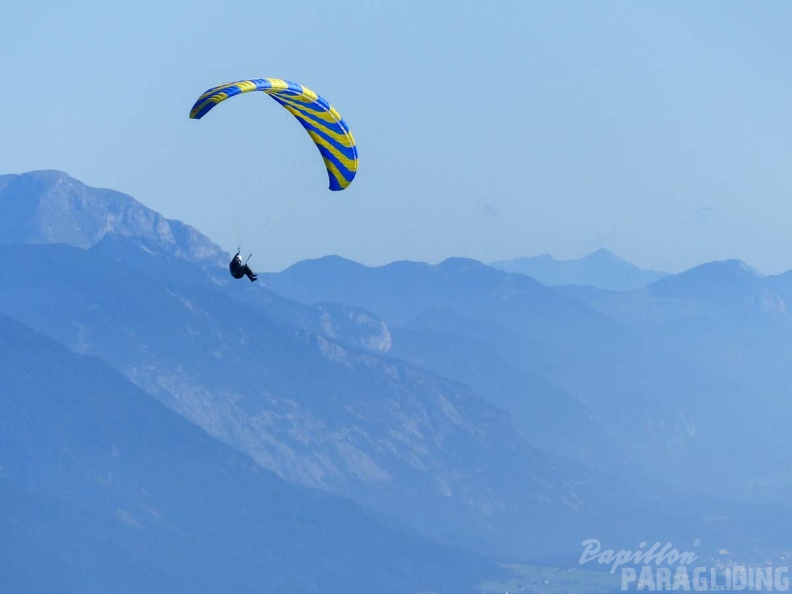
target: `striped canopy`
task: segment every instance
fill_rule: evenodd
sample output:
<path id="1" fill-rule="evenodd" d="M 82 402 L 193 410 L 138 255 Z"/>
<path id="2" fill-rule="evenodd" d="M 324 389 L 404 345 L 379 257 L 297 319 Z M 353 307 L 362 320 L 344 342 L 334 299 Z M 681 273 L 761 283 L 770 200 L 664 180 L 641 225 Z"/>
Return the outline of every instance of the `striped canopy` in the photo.
<path id="1" fill-rule="evenodd" d="M 200 119 L 219 103 L 238 94 L 255 91 L 260 91 L 266 93 L 286 109 L 301 123 L 312 139 L 322 156 L 328 173 L 330 190 L 337 191 L 342 190 L 349 186 L 356 174 L 358 165 L 357 151 L 354 139 L 348 126 L 338 112 L 324 99 L 308 88 L 296 83 L 274 78 L 263 78 L 226 83 L 209 89 L 198 98 L 190 112 L 190 119 Z"/>

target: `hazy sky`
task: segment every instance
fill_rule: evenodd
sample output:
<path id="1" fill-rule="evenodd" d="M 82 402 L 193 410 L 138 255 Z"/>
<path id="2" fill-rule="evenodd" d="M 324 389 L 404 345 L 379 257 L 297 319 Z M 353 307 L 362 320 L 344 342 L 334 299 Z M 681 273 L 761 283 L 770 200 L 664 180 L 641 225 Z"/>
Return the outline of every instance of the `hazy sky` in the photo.
<path id="1" fill-rule="evenodd" d="M 792 74 L 792 4 L 785 2 L 672 2 L 387 1 L 305 0 L 298 2 L 29 1 L 4 4 L 0 30 L 0 174 L 58 168 L 91 185 L 123 190 L 167 216 L 189 222 L 232 251 L 240 231 L 246 252 L 266 228 L 252 261 L 258 269 L 279 269 L 299 259 L 337 253 L 372 265 L 398 259 L 437 261 L 456 254 L 486 261 L 548 252 L 559 258 L 577 257 L 603 246 L 642 266 L 675 271 L 709 260 L 739 257 L 767 274 L 792 268 Z M 349 122 L 358 143 L 360 167 L 357 179 L 345 192 L 329 193 L 322 159 L 298 123 L 268 97 L 254 93 L 223 104 L 199 122 L 187 119 L 192 102 L 207 88 L 225 81 L 269 76 L 298 81 L 327 97 Z"/>

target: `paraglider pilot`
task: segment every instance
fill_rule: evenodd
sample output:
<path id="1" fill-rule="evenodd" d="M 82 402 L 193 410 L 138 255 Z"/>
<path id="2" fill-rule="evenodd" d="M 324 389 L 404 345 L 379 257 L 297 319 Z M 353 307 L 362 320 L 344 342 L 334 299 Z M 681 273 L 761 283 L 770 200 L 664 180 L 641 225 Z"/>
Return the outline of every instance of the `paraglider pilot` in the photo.
<path id="1" fill-rule="evenodd" d="M 257 280 L 257 276 L 246 263 L 243 263 L 239 252 L 238 251 L 229 264 L 230 274 L 236 279 L 240 279 L 244 276 L 247 276 L 251 282 L 256 281 Z"/>

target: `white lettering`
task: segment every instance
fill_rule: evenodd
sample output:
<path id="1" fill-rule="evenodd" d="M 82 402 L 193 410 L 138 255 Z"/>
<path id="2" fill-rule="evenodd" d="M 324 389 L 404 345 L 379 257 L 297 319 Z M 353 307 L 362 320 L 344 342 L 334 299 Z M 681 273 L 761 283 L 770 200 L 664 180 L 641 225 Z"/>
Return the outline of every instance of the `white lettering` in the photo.
<path id="1" fill-rule="evenodd" d="M 774 586 L 777 591 L 789 591 L 789 577 L 781 577 L 788 573 L 788 568 L 784 567 L 776 569 L 774 573 Z"/>
<path id="2" fill-rule="evenodd" d="M 688 574 L 686 566 L 678 566 L 675 572 L 672 589 L 674 591 L 690 591 L 690 583 Z"/>
<path id="3" fill-rule="evenodd" d="M 666 567 L 657 568 L 656 585 L 657 590 L 669 590 L 671 587 L 671 572 L 670 568 Z"/>
<path id="4" fill-rule="evenodd" d="M 707 591 L 707 582 L 706 577 L 702 577 L 702 574 L 706 574 L 706 568 L 700 567 L 695 568 L 693 573 L 694 587 L 695 591 Z"/>
<path id="5" fill-rule="evenodd" d="M 621 574 L 621 587 L 622 591 L 627 590 L 628 585 L 633 584 L 636 580 L 636 572 L 634 568 L 623 568 Z"/>
<path id="6" fill-rule="evenodd" d="M 640 590 L 646 588 L 652 591 L 656 589 L 652 569 L 649 565 L 644 565 L 641 570 L 640 575 L 639 581 L 637 589 Z"/>

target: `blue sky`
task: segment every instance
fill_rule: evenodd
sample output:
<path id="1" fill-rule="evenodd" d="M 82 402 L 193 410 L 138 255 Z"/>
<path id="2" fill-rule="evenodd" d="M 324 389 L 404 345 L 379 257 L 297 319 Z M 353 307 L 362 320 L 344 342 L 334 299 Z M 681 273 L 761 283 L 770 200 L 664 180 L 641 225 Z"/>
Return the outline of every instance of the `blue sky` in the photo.
<path id="1" fill-rule="evenodd" d="M 792 88 L 790 76 L 792 5 L 782 2 L 636 2 L 418 1 L 188 2 L 34 1 L 5 6 L 0 28 L 0 173 L 59 168 L 91 185 L 120 189 L 169 217 L 191 223 L 231 251 L 240 233 L 244 250 L 256 245 L 255 266 L 277 270 L 299 259 L 336 253 L 373 265 L 397 259 L 436 261 L 459 254 L 487 261 L 548 252 L 559 258 L 574 258 L 605 246 L 643 267 L 677 271 L 707 260 L 738 257 L 768 274 L 792 268 Z M 331 194 L 319 155 L 296 121 L 266 96 L 245 96 L 223 105 L 198 122 L 187 119 L 190 106 L 201 92 L 220 82 L 268 75 L 301 82 L 328 98 L 349 122 L 358 143 L 361 170 L 347 191 Z"/>

